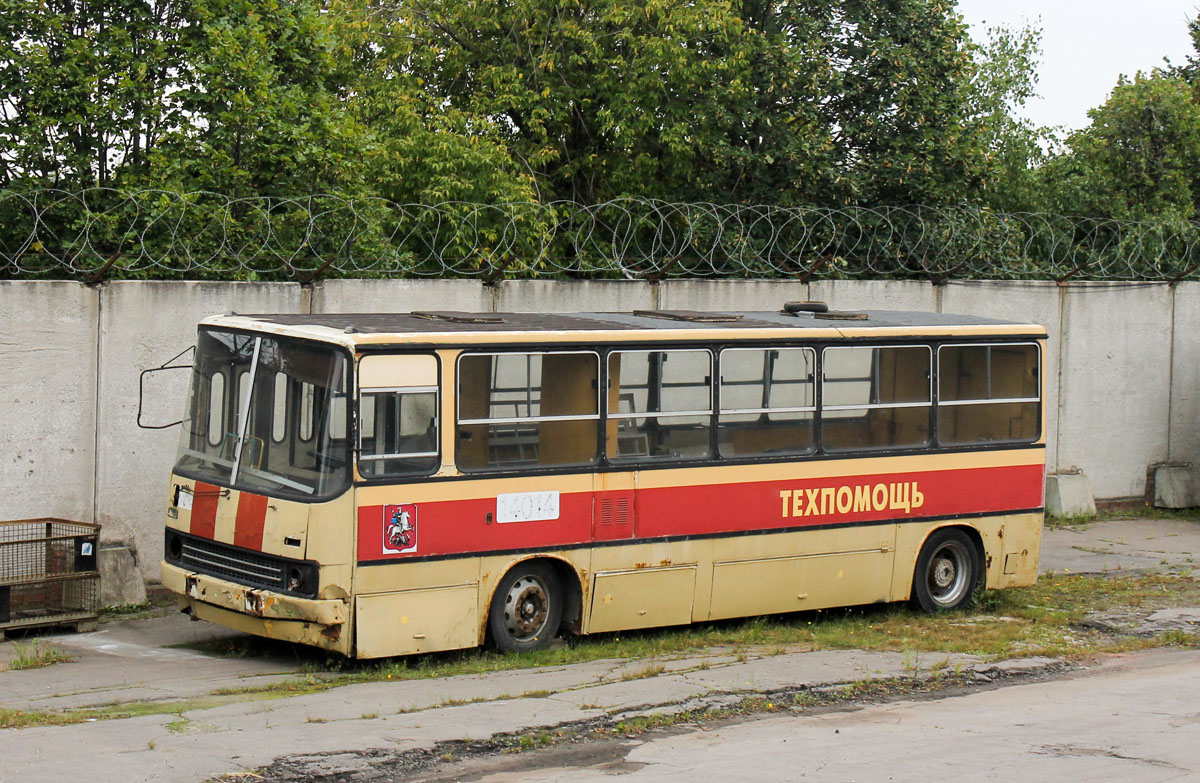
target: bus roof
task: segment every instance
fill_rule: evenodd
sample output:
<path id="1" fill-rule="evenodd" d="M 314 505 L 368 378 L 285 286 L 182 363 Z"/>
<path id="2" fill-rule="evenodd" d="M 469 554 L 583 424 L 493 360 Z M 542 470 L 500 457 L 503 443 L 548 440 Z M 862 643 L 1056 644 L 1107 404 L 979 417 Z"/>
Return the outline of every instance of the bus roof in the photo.
<path id="1" fill-rule="evenodd" d="M 258 331 L 340 344 L 351 348 L 371 345 L 508 343 L 535 335 L 538 342 L 623 342 L 655 340 L 828 339 L 885 337 L 953 337 L 1004 336 L 1046 337 L 1045 327 L 1027 322 L 1013 322 L 967 315 L 903 311 L 813 312 L 642 310 L 630 312 L 525 313 L 472 313 L 456 311 L 416 311 L 407 313 L 267 314 L 214 316 L 201 322 L 206 326 Z"/>

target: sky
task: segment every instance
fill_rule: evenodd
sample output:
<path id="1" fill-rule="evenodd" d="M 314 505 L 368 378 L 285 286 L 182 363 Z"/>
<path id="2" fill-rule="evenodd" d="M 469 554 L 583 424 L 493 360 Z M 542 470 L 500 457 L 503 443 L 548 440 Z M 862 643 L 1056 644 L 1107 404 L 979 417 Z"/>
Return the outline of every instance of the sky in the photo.
<path id="1" fill-rule="evenodd" d="M 986 29 L 998 25 L 1013 27 L 1033 26 L 1042 28 L 1042 54 L 1037 91 L 1040 96 L 1025 104 L 1024 115 L 1041 126 L 1062 126 L 1072 131 L 1088 125 L 1087 110 L 1104 103 L 1121 74 L 1131 75 L 1163 65 L 1164 56 L 1181 65 L 1194 50 L 1187 30 L 1187 20 L 1199 13 L 1200 0 L 960 0 L 958 6 L 976 40 L 986 40 Z"/>

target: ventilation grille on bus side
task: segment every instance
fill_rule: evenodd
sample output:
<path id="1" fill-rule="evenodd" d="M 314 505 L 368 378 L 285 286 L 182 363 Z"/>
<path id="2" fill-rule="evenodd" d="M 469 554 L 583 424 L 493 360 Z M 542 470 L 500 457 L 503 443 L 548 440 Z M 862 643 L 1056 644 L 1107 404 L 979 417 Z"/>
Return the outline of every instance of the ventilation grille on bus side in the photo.
<path id="1" fill-rule="evenodd" d="M 623 497 L 614 499 L 602 499 L 600 505 L 600 525 L 624 525 L 629 523 L 630 513 L 630 498 Z"/>

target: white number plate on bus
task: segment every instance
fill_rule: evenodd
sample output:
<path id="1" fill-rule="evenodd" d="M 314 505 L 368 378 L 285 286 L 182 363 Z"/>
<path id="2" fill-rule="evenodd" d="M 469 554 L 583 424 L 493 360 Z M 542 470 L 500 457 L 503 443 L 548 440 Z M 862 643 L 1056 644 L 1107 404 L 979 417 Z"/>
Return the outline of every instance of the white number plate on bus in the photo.
<path id="1" fill-rule="evenodd" d="M 540 492 L 506 493 L 496 495 L 497 509 L 497 521 L 501 523 L 555 520 L 559 518 L 559 491 L 545 491 Z"/>

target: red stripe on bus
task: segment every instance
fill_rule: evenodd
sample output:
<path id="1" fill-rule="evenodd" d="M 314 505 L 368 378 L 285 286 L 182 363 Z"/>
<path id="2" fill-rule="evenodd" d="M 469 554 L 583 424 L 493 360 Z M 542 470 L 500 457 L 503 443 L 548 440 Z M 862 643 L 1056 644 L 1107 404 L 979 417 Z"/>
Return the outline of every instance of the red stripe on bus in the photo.
<path id="1" fill-rule="evenodd" d="M 217 486 L 197 481 L 194 486 L 193 497 L 189 532 L 193 535 L 210 539 L 214 539 L 217 505 L 222 490 Z"/>
<path id="2" fill-rule="evenodd" d="M 415 551 L 395 554 L 384 551 L 384 506 L 365 506 L 358 511 L 358 557 L 360 561 L 584 544 L 594 541 L 634 538 L 638 539 L 788 529 L 801 527 L 1012 512 L 1043 506 L 1043 465 L 1015 466 L 813 479 L 667 487 L 603 493 L 584 492 L 560 495 L 560 516 L 554 520 L 502 523 L 495 522 L 496 499 L 490 498 L 422 503 L 416 507 Z M 604 508 L 603 501 L 629 497 L 632 493 L 632 509 Z M 396 487 L 395 504 L 404 503 L 403 487 Z M 605 526 L 605 513 L 613 515 Z"/>
<path id="3" fill-rule="evenodd" d="M 266 508 L 268 504 L 267 497 L 246 492 L 242 492 L 239 498 L 237 512 L 233 545 L 258 551 L 262 550 Z"/>
<path id="4" fill-rule="evenodd" d="M 705 485 L 637 490 L 635 534 L 639 538 L 686 535 L 704 535 L 742 529 L 751 530 L 845 523 L 850 524 L 877 520 L 950 516 L 1042 507 L 1043 471 L 1041 464 L 951 471 L 898 473 L 878 476 L 852 476 L 790 482 L 774 481 L 735 485 Z M 921 505 L 914 508 L 914 490 L 920 495 Z"/>

